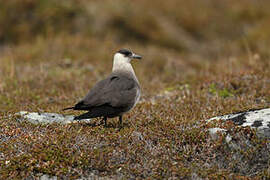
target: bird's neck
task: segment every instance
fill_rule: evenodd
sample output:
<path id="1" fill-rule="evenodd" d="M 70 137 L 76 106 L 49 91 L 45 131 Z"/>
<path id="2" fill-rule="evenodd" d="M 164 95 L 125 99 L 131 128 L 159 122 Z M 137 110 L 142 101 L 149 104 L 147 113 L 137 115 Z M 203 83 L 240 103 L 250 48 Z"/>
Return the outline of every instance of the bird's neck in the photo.
<path id="1" fill-rule="evenodd" d="M 133 68 L 131 64 L 132 63 L 120 61 L 114 61 L 113 64 L 112 72 L 118 72 L 116 71 L 125 72 L 131 74 L 136 81 L 138 82 L 138 80 L 136 76 Z"/>
<path id="2" fill-rule="evenodd" d="M 122 71 L 133 72 L 131 73 L 135 74 L 133 69 L 132 65 L 128 62 L 114 61 L 113 63 L 113 67 L 112 71 L 114 71 L 112 72 L 120 70 Z"/>

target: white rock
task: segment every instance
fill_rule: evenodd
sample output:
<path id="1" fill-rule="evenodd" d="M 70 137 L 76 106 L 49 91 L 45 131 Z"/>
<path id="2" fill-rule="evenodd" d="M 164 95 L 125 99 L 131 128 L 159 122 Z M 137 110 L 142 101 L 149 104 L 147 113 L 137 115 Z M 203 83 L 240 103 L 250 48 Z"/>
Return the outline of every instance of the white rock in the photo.
<path id="1" fill-rule="evenodd" d="M 219 137 L 219 136 L 218 132 L 222 132 L 220 133 L 225 132 L 226 132 L 226 130 L 221 128 L 211 128 L 208 130 L 210 135 L 213 140 L 217 140 Z"/>
<path id="2" fill-rule="evenodd" d="M 207 120 L 208 122 L 214 120 L 218 120 L 220 119 L 225 121 L 229 120 L 234 122 L 237 125 L 242 126 L 244 127 L 249 126 L 252 128 L 256 128 L 259 136 L 270 138 L 270 108 L 266 108 L 268 109 L 252 110 L 245 112 L 243 112 L 232 114 L 225 115 L 214 117 L 210 119 Z"/>
<path id="3" fill-rule="evenodd" d="M 80 122 L 76 120 L 74 120 L 74 116 L 69 115 L 65 115 L 54 113 L 43 113 L 33 112 L 21 111 L 15 114 L 20 116 L 19 120 L 24 121 L 28 121 L 34 124 L 38 124 L 41 123 L 45 124 L 56 123 L 67 124 L 69 123 Z M 84 120 L 80 120 L 81 123 L 82 122 L 89 122 L 92 120 L 90 119 L 86 119 Z"/>

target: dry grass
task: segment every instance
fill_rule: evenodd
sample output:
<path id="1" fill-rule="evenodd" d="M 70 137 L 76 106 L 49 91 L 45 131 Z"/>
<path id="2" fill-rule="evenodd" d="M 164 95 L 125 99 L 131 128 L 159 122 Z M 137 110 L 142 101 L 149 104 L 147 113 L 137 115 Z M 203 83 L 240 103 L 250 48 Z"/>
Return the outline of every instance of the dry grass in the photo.
<path id="1" fill-rule="evenodd" d="M 232 161 L 232 153 L 221 141 L 214 142 L 209 138 L 204 120 L 212 116 L 255 108 L 269 107 L 270 99 L 270 65 L 268 48 L 270 44 L 269 18 L 268 1 L 246 1 L 245 3 L 236 1 L 187 1 L 157 2 L 139 1 L 135 3 L 119 1 L 108 1 L 104 2 L 72 1 L 59 3 L 56 8 L 49 10 L 56 1 L 15 1 L 4 2 L 0 9 L 6 11 L 0 17 L 0 26 L 9 25 L 0 29 L 0 39 L 2 43 L 0 56 L 0 178 L 22 178 L 46 174 L 74 178 L 92 173 L 98 176 L 117 178 L 154 178 L 159 179 L 173 177 L 191 179 L 196 174 L 201 177 L 213 179 L 228 178 L 254 178 L 260 179 L 269 177 L 268 160 L 258 156 L 265 148 L 268 142 L 251 137 L 253 143 L 258 145 L 242 154 L 244 162 L 252 164 L 250 170 L 245 169 L 243 163 Z M 35 125 L 17 122 L 13 114 L 21 110 L 48 112 L 61 112 L 62 108 L 73 104 L 85 94 L 95 82 L 105 77 L 111 71 L 112 54 L 121 47 L 127 47 L 138 53 L 143 55 L 144 59 L 133 63 L 137 75 L 143 89 L 142 101 L 128 114 L 124 118 L 124 128 L 118 131 L 116 119 L 110 119 L 108 128 L 92 124 L 48 125 Z M 17 17 L 7 13 L 14 7 L 22 14 L 22 18 L 30 21 L 13 22 Z M 240 137 L 248 130 L 238 131 Z M 228 157 L 223 159 L 224 163 L 220 164 L 220 157 Z"/>

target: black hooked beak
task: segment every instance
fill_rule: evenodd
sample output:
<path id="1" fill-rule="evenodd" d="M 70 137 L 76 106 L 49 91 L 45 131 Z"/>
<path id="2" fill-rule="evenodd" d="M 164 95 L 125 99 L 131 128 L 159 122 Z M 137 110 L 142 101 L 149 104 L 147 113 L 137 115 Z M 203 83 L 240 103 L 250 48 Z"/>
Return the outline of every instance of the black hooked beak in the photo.
<path id="1" fill-rule="evenodd" d="M 131 57 L 131 58 L 136 59 L 142 59 L 142 56 L 138 55 L 133 53 Z"/>

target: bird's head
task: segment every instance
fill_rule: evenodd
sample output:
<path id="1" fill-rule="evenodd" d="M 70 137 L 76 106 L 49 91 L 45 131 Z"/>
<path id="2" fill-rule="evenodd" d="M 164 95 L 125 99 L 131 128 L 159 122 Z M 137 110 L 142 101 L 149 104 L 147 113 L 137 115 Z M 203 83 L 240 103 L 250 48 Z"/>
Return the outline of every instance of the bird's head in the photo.
<path id="1" fill-rule="evenodd" d="M 121 63 L 131 63 L 129 62 L 133 59 L 140 59 L 143 57 L 139 55 L 138 55 L 127 49 L 121 49 L 115 53 L 114 57 L 114 61 L 117 61 Z"/>

